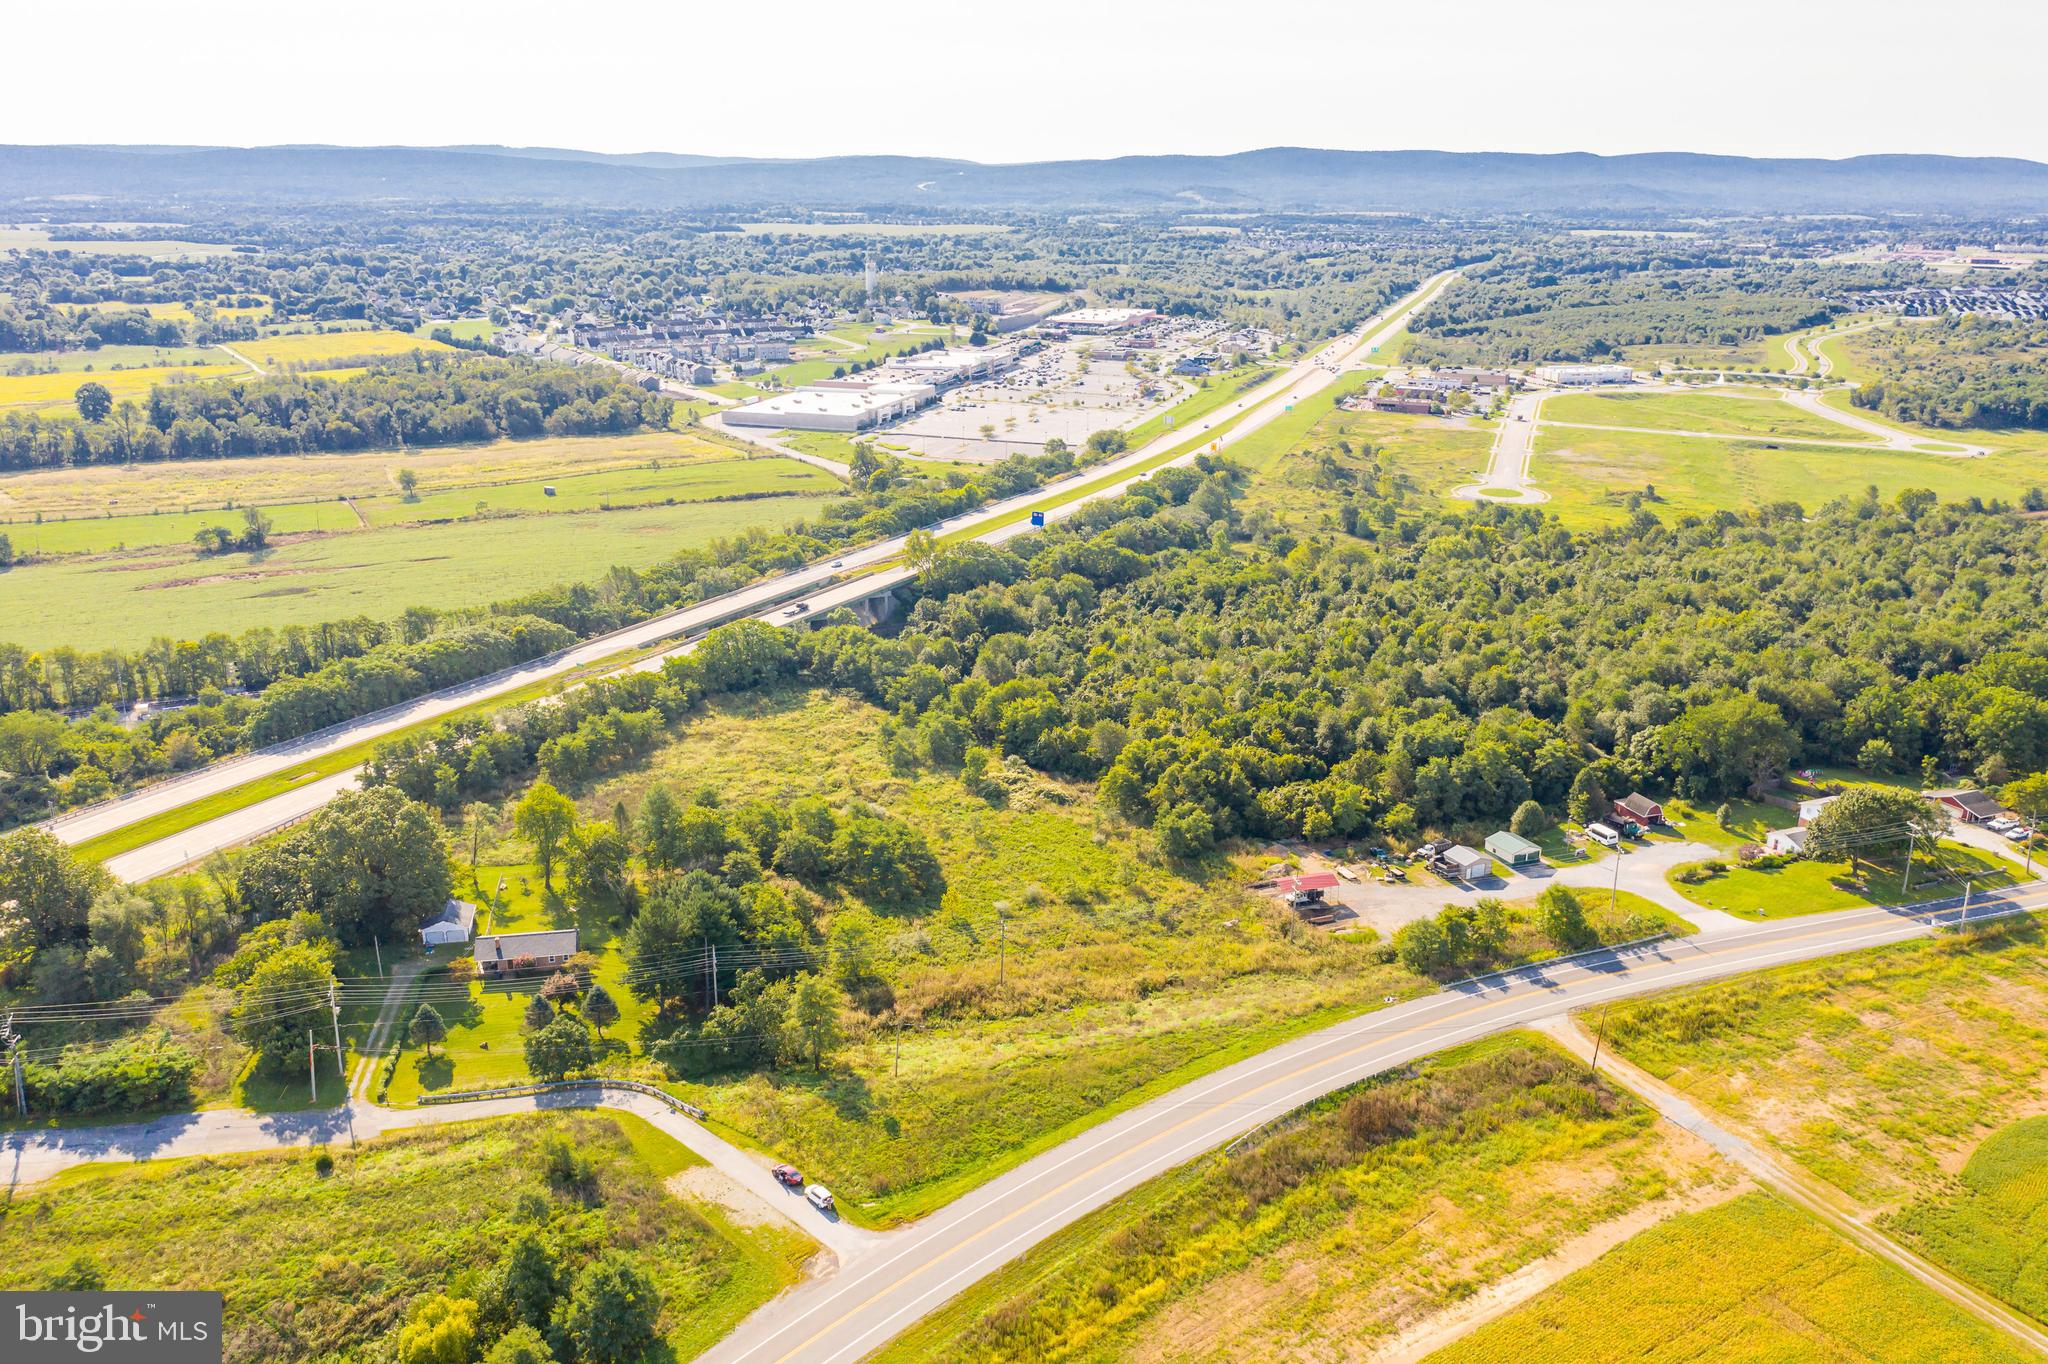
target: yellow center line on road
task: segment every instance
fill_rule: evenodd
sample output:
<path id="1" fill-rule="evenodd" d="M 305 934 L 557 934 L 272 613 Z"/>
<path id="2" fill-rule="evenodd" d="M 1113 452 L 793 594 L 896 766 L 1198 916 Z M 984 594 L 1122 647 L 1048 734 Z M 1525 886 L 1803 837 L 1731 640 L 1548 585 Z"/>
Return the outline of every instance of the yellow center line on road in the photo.
<path id="1" fill-rule="evenodd" d="M 1233 1107 L 1272 1089 L 1380 1047 L 1402 1036 L 1443 1030 L 1456 1021 L 1476 1014 L 1503 1011 L 1528 1001 L 1526 995 L 1516 994 L 1485 1001 L 1426 1024 L 1414 1024 L 1375 1035 L 1371 1041 L 1307 1064 L 1265 1082 L 1232 1100 Z M 1167 1128 L 1092 1165 L 1009 1212 L 934 1257 L 920 1268 L 933 1268 L 1076 1185 L 1170 1137 L 1205 1117 L 1198 1111 Z M 838 1314 L 779 1358 L 778 1362 L 793 1359 L 849 1318 L 886 1297 L 899 1286 L 894 1281 Z M 1914 935 L 1935 925 L 1917 916 L 1869 934 L 1871 946 L 1888 937 Z M 1839 935 L 1846 926 L 1839 921 L 1825 928 L 1783 936 L 1788 945 Z M 1672 983 L 1684 983 L 1687 978 L 1709 973 L 1720 962 L 1710 961 L 1688 970 L 1674 971 Z M 1625 993 L 1640 982 L 1623 981 L 1607 991 L 1593 991 L 1583 1003 L 1597 1002 L 1600 995 Z M 868 1271 L 869 1277 L 914 1250 L 908 1249 Z M 1844 939 L 1845 946 L 1862 942 L 1858 937 Z M 1710 955 L 1724 958 L 1728 951 L 1719 948 Z M 1205 1134 L 1202 1145 L 1213 1144 Z M 1758 962 L 1758 968 L 1774 963 Z"/>

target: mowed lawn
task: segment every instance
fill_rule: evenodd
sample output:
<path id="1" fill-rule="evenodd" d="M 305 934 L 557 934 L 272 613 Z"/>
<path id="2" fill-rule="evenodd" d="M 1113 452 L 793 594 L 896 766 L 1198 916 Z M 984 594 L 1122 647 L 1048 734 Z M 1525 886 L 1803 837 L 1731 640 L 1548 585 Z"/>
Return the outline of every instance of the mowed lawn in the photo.
<path id="1" fill-rule="evenodd" d="M 1872 448 L 1784 446 L 1771 450 L 1764 439 L 1692 437 L 1549 427 L 1538 432 L 1532 470 L 1535 483 L 1551 496 L 1548 505 L 1569 526 L 1580 528 L 1622 524 L 1627 520 L 1626 497 L 1653 486 L 1657 497 L 1643 505 L 1666 521 L 1686 513 L 1708 516 L 1719 510 L 1744 511 L 1787 500 L 1811 511 L 1836 498 L 1859 497 L 1872 485 L 1888 500 L 1907 488 L 1928 488 L 1949 502 L 1972 496 L 2014 502 L 2027 487 L 2048 481 L 2048 456 L 2014 451 L 1976 459 Z"/>
<path id="2" fill-rule="evenodd" d="M 261 551 L 199 558 L 189 546 L 172 546 L 33 564 L 0 574 L 0 638 L 33 646 L 136 647 L 161 634 L 193 639 L 213 630 L 237 632 L 254 627 L 313 623 L 358 614 L 389 619 L 410 606 L 492 602 L 555 584 L 595 580 L 616 564 L 645 569 L 679 552 L 754 527 L 776 528 L 823 510 L 831 496 L 808 494 L 746 501 L 681 503 L 607 512 L 494 518 L 439 525 L 399 526 L 290 542 Z"/>
<path id="3" fill-rule="evenodd" d="M 1785 436 L 1854 443 L 1870 441 L 1865 434 L 1791 404 L 1765 389 L 1716 387 L 1708 391 L 1685 393 L 1566 393 L 1545 399 L 1541 411 L 1544 422 L 1578 423 L 1765 437 Z"/>
<path id="4" fill-rule="evenodd" d="M 415 1103 L 422 1094 L 519 1082 L 528 1078 L 523 1051 L 524 1013 L 546 978 L 541 974 L 504 982 L 466 984 L 449 979 L 446 965 L 473 949 L 442 948 L 433 953 L 437 967 L 420 977 L 402 1015 L 409 1020 L 421 1002 L 431 1003 L 442 1016 L 449 1036 L 428 1055 L 425 1049 L 408 1042 L 390 1074 L 388 1101 L 398 1104 Z M 460 865 L 455 895 L 479 905 L 478 935 L 576 927 L 580 949 L 598 955 L 603 963 L 593 975 L 619 1005 L 621 1016 L 599 1044 L 609 1053 L 605 1069 L 623 1074 L 635 1070 L 629 1044 L 654 1009 L 636 998 L 622 984 L 627 964 L 616 940 L 623 926 L 615 917 L 595 909 L 573 905 L 559 891 L 546 888 L 536 865 L 519 863 L 483 863 L 472 880 L 467 864 Z"/>
<path id="5" fill-rule="evenodd" d="M 743 1225 L 712 1196 L 694 1192 L 706 1172 L 696 1156 L 636 1116 L 593 1114 L 527 1115 L 455 1124 L 329 1148 L 333 1168 L 324 1174 L 306 1150 L 87 1167 L 12 1200 L 0 1225 L 9 1253 L 0 1259 L 0 1288 L 34 1288 L 79 1256 L 89 1257 L 113 1284 L 136 1290 L 218 1290 L 225 1298 L 226 1359 L 336 1361 L 369 1358 L 422 1296 L 475 1291 L 477 1275 L 498 1265 L 514 1237 L 532 1227 L 582 1260 L 615 1247 L 652 1278 L 663 1299 L 659 1327 L 674 1360 L 692 1357 L 797 1278 L 813 1244 L 780 1224 Z M 550 1185 L 538 1156 L 548 1134 L 563 1134 L 594 1163 L 595 1185 L 588 1198 Z"/>
<path id="6" fill-rule="evenodd" d="M 1902 1270 L 1851 1245 L 1821 1222 L 1765 1193 L 1752 1193 L 1716 1208 L 1672 1219 L 1637 1236 L 1514 1311 L 1428 1357 L 1432 1364 L 1517 1364 L 1533 1360 L 1604 1364 L 1624 1358 L 1666 1361 L 1815 1360 L 1995 1364 L 2034 1358 Z"/>
<path id="7" fill-rule="evenodd" d="M 321 369 L 336 361 L 362 356 L 397 356 L 415 352 L 451 352 L 455 349 L 422 334 L 379 330 L 314 333 L 288 333 L 229 343 L 235 351 L 267 369 Z"/>
<path id="8" fill-rule="evenodd" d="M 1689 885 L 1675 873 L 1668 879 L 1676 892 L 1706 907 L 1757 920 L 1793 917 L 1805 914 L 1878 905 L 1918 904 L 1962 895 L 1965 881 L 1979 894 L 2017 883 L 2019 871 L 2004 860 L 1962 844 L 1942 843 L 1939 860 L 1923 852 L 1914 858 L 1910 880 L 1901 856 L 1884 863 L 1861 860 L 1853 870 L 1848 862 L 1827 862 L 1801 858 L 1776 867 L 1743 867 L 1728 859 L 1726 871 Z"/>

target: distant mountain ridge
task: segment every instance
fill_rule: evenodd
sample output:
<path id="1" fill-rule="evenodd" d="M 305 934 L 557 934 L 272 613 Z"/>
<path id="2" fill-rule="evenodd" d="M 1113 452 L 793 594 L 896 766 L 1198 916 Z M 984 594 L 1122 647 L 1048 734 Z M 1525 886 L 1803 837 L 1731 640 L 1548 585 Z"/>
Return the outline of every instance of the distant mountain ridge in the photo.
<path id="1" fill-rule="evenodd" d="M 208 202 L 527 202 L 650 208 L 1138 209 L 1209 208 L 1438 212 L 1650 211 L 1655 212 L 2028 212 L 2048 210 L 2048 164 L 2015 159 L 1883 154 L 1838 160 L 1752 158 L 1689 153 L 1623 155 L 1324 150 L 1278 147 L 1219 156 L 1143 156 L 1005 164 L 885 155 L 786 160 L 482 145 L 435 147 L 121 147 L 95 146 L 0 146 L 0 203 L 17 205 L 82 197 Z"/>

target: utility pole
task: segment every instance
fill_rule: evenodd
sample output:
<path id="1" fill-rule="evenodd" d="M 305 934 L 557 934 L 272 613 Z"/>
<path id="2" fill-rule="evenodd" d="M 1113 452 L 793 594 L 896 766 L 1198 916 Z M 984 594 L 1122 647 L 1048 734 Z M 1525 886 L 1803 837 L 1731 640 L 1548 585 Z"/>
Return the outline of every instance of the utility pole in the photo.
<path id="1" fill-rule="evenodd" d="M 1590 1067 L 1591 1073 L 1597 1074 L 1597 1067 L 1599 1056 L 1604 1040 L 1604 1028 L 1607 1011 L 1611 1004 L 1603 1004 L 1596 1030 L 1596 1044 Z"/>
<path id="2" fill-rule="evenodd" d="M 716 944 L 711 944 L 711 992 L 713 1009 L 718 1008 L 719 998 L 719 988 L 718 957 Z"/>
<path id="3" fill-rule="evenodd" d="M 373 937 L 373 949 L 375 952 L 377 972 L 380 977 L 384 974 L 384 969 L 381 962 L 381 944 L 379 938 Z"/>
<path id="4" fill-rule="evenodd" d="M 1909 832 L 1909 847 L 1902 881 L 1901 900 L 1903 901 L 1910 890 L 1910 882 L 1913 858 L 1918 834 Z"/>
<path id="5" fill-rule="evenodd" d="M 1006 976 L 1006 917 L 1004 905 L 999 901 L 996 907 L 999 921 L 999 987 L 1004 983 Z"/>
<path id="6" fill-rule="evenodd" d="M 314 1030 L 309 1028 L 307 1034 L 309 1057 L 309 1089 L 312 1101 L 317 1103 L 317 1074 L 316 1067 L 317 1053 L 314 1038 Z"/>
<path id="7" fill-rule="evenodd" d="M 346 1079 L 343 1061 L 343 1051 L 341 1037 L 339 1030 L 339 1018 L 341 1010 L 338 1002 L 336 982 L 330 980 L 330 1005 L 333 1025 L 334 1043 L 338 1078 Z"/>
<path id="8" fill-rule="evenodd" d="M 21 1051 L 21 1038 L 13 1030 L 13 1015 L 11 1010 L 0 1023 L 0 1044 L 4 1044 L 9 1052 L 17 1117 L 26 1115 L 25 1097 Z"/>
<path id="9" fill-rule="evenodd" d="M 1618 914 L 1618 884 L 1622 855 L 1622 851 L 1618 846 L 1614 851 L 1614 871 L 1611 897 L 1610 914 Z"/>

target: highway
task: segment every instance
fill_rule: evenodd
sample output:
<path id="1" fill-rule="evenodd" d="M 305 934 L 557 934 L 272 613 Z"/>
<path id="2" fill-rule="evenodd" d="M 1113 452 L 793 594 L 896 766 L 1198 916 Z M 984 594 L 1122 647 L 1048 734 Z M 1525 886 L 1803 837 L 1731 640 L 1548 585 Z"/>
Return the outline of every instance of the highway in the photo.
<path id="1" fill-rule="evenodd" d="M 1944 903 L 1913 913 L 1869 909 L 1810 916 L 1576 958 L 1487 977 L 1334 1025 L 1226 1068 L 1125 1113 L 1041 1155 L 919 1222 L 886 1234 L 874 1248 L 843 1260 L 836 1274 L 805 1282 L 759 1310 L 702 1358 L 715 1364 L 847 1364 L 863 1358 L 973 1284 L 1096 1208 L 1191 1159 L 1333 1091 L 1468 1041 L 1604 1002 L 1791 962 L 1903 941 L 1961 917 L 1959 906 Z M 1968 912 L 1972 921 L 2048 905 L 2048 883 L 2035 882 L 2000 895 L 1979 897 Z"/>
<path id="2" fill-rule="evenodd" d="M 785 625 L 873 596 L 910 579 L 915 573 L 898 562 L 906 537 L 894 537 L 583 643 L 562 653 L 386 709 L 313 736 L 253 753 L 45 822 L 44 827 L 66 843 L 80 843 L 251 781 L 613 656 L 699 635 L 716 625 L 750 616 Z M 1238 404 L 1226 406 L 1140 447 L 1054 483 L 986 506 L 931 528 L 943 535 L 958 534 L 1041 506 L 1052 522 L 1095 500 L 1119 496 L 1165 453 L 1214 432 L 1215 440 L 1155 467 L 1187 463 L 1209 449 L 1227 448 L 1285 414 L 1288 408 L 1338 381 L 1341 370 L 1368 362 L 1374 351 L 1456 275 L 1444 271 L 1355 331 L 1302 358 Z M 106 860 L 106 869 L 119 879 L 137 883 L 162 875 L 300 820 L 356 781 L 356 768 L 241 808 Z M 974 538 L 996 544 L 1032 530 L 1028 518 L 1019 518 Z M 690 646 L 686 643 L 631 665 L 650 669 Z M 1062 500 L 1062 487 L 1077 489 L 1104 480 L 1102 487 Z M 791 615 L 787 608 L 798 602 L 808 609 Z"/>

